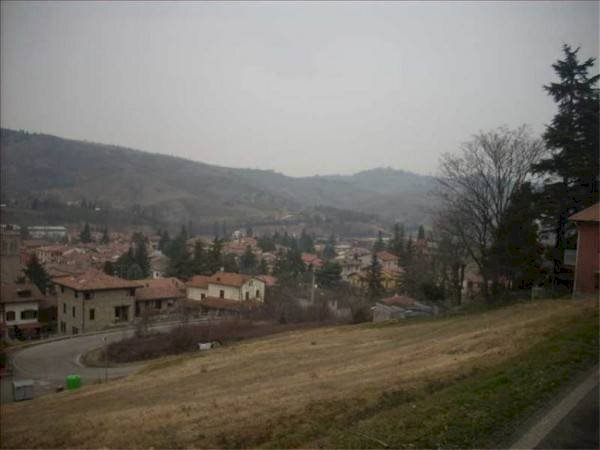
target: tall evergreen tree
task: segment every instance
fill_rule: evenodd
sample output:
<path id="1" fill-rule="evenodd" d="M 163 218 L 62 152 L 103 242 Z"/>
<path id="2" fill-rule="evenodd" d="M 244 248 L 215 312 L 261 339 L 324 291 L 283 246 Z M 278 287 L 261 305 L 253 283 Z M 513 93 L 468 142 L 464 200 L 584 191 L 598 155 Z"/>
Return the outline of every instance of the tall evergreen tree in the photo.
<path id="1" fill-rule="evenodd" d="M 301 252 L 311 253 L 315 253 L 314 243 L 313 239 L 311 235 L 307 233 L 305 228 L 303 228 L 298 242 L 298 246 Z"/>
<path id="2" fill-rule="evenodd" d="M 244 253 L 240 259 L 240 269 L 241 273 L 248 274 L 254 274 L 256 270 L 257 263 L 257 259 L 250 245 L 247 245 Z"/>
<path id="3" fill-rule="evenodd" d="M 378 260 L 377 253 L 374 251 L 372 255 L 371 262 L 366 272 L 367 274 L 367 294 L 370 299 L 374 300 L 381 297 L 384 292 L 384 288 L 382 283 L 381 266 Z"/>
<path id="4" fill-rule="evenodd" d="M 169 234 L 167 230 L 165 230 L 158 234 L 160 234 L 160 239 L 158 245 L 159 250 L 165 254 L 167 250 L 171 240 Z"/>
<path id="5" fill-rule="evenodd" d="M 383 235 L 382 230 L 378 231 L 378 235 L 377 239 L 374 244 L 373 249 L 375 253 L 379 252 L 385 249 L 385 245 L 383 239 Z"/>
<path id="6" fill-rule="evenodd" d="M 267 263 L 265 259 L 261 259 L 259 265 L 258 269 L 258 273 L 262 275 L 268 275 L 269 273 L 268 267 Z"/>
<path id="7" fill-rule="evenodd" d="M 223 266 L 223 259 L 222 255 L 223 241 L 218 238 L 215 238 L 212 243 L 210 247 L 208 252 L 207 265 L 208 272 L 212 274 L 218 272 Z"/>
<path id="8" fill-rule="evenodd" d="M 108 275 L 114 276 L 115 274 L 115 269 L 113 263 L 110 261 L 105 261 L 104 265 L 103 266 L 103 272 L 107 274 Z"/>
<path id="9" fill-rule="evenodd" d="M 101 240 L 101 244 L 105 245 L 109 243 L 110 240 L 108 230 L 108 226 L 107 228 L 106 224 L 103 230 L 103 234 Z"/>
<path id="10" fill-rule="evenodd" d="M 548 126 L 543 136 L 547 148 L 551 150 L 551 156 L 541 161 L 535 168 L 538 173 L 546 176 L 542 203 L 545 207 L 543 214 L 544 223 L 555 233 L 554 257 L 554 272 L 556 276 L 561 270 L 566 240 L 567 220 L 570 215 L 593 204 L 598 201 L 599 159 L 599 91 L 596 86 L 600 75 L 589 76 L 589 71 L 594 66 L 595 58 L 590 58 L 580 63 L 578 56 L 579 48 L 573 49 L 566 43 L 563 47 L 564 59 L 558 61 L 552 65 L 560 80 L 543 87 L 558 105 L 558 112 Z"/>
<path id="11" fill-rule="evenodd" d="M 335 258 L 336 256 L 335 244 L 336 245 L 335 235 L 332 233 L 329 238 L 327 242 L 323 251 L 323 256 L 326 260 L 330 260 Z"/>
<path id="12" fill-rule="evenodd" d="M 92 238 L 89 223 L 86 222 L 84 228 L 81 232 L 79 237 L 81 242 L 84 243 L 88 243 L 92 242 Z"/>
<path id="13" fill-rule="evenodd" d="M 420 225 L 418 229 L 418 234 L 417 239 L 420 240 L 425 239 L 425 230 L 423 225 Z"/>
<path id="14" fill-rule="evenodd" d="M 240 268 L 236 259 L 235 255 L 230 253 L 228 253 L 223 256 L 223 269 L 225 272 L 238 273 L 240 272 Z"/>
<path id="15" fill-rule="evenodd" d="M 139 268 L 143 278 L 150 276 L 151 269 L 150 268 L 150 262 L 147 250 L 146 244 L 146 240 L 145 236 L 141 233 L 135 233 L 134 236 L 134 242 L 135 246 L 134 257 L 135 263 Z"/>
<path id="16" fill-rule="evenodd" d="M 192 269 L 194 274 L 210 275 L 207 265 L 208 265 L 207 258 L 207 252 L 205 251 L 203 242 L 201 240 L 197 240 L 195 244 L 193 257 L 192 262 Z"/>
<path id="17" fill-rule="evenodd" d="M 25 275 L 33 284 L 37 286 L 40 291 L 45 295 L 47 288 L 49 288 L 51 283 L 51 279 L 49 275 L 43 266 L 39 261 L 36 255 L 33 255 L 29 260 L 26 266 L 23 270 Z"/>
<path id="18" fill-rule="evenodd" d="M 404 224 L 400 224 L 396 223 L 394 226 L 393 237 L 390 241 L 388 248 L 390 252 L 397 256 L 401 262 L 401 265 L 404 255 L 404 251 L 405 231 Z"/>
<path id="19" fill-rule="evenodd" d="M 342 280 L 341 277 L 342 268 L 341 265 L 335 262 L 327 261 L 323 265 L 320 269 L 316 271 L 315 275 L 317 284 L 321 287 L 326 288 L 333 288 L 338 287 Z"/>

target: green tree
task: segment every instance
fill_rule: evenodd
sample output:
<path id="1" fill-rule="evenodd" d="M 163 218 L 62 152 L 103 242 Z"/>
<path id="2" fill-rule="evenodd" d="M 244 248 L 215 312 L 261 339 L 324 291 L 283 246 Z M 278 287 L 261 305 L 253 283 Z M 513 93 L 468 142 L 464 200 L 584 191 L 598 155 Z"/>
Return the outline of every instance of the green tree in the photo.
<path id="1" fill-rule="evenodd" d="M 552 65 L 560 80 L 543 87 L 558 105 L 558 111 L 544 133 L 543 138 L 546 145 L 551 152 L 550 157 L 543 160 L 534 167 L 537 173 L 546 176 L 542 195 L 544 208 L 543 215 L 544 224 L 554 232 L 555 238 L 553 259 L 555 277 L 561 270 L 564 251 L 566 247 L 566 232 L 569 225 L 568 218 L 571 214 L 590 206 L 598 201 L 599 160 L 599 91 L 596 86 L 600 75 L 589 76 L 589 71 L 594 66 L 595 58 L 590 58 L 580 63 L 578 55 L 579 48 L 573 49 L 566 43 L 563 47 L 564 59 L 558 61 Z"/>
<path id="2" fill-rule="evenodd" d="M 222 255 L 223 241 L 220 239 L 215 237 L 210 247 L 208 252 L 207 265 L 208 272 L 212 274 L 218 272 L 223 266 L 223 259 Z"/>
<path id="3" fill-rule="evenodd" d="M 82 243 L 90 243 L 92 242 L 92 238 L 89 223 L 86 222 L 84 228 L 81 232 L 79 238 Z"/>
<path id="4" fill-rule="evenodd" d="M 380 298 L 384 292 L 382 281 L 381 269 L 381 265 L 378 260 L 377 253 L 374 251 L 372 255 L 371 262 L 369 266 L 366 271 L 367 279 L 367 294 L 370 299 L 373 300 Z"/>
<path id="5" fill-rule="evenodd" d="M 275 243 L 273 238 L 267 235 L 263 235 L 265 236 L 261 236 L 257 239 L 257 243 L 259 247 L 264 252 L 272 252 L 276 250 Z"/>
<path id="6" fill-rule="evenodd" d="M 540 278 L 541 272 L 543 248 L 539 240 L 538 227 L 536 221 L 538 214 L 535 198 L 531 185 L 527 183 L 519 190 L 514 193 L 511 199 L 511 203 L 497 230 L 491 253 L 497 265 L 496 271 L 511 281 L 511 285 L 516 289 L 528 289 Z"/>
<path id="7" fill-rule="evenodd" d="M 103 234 L 101 240 L 101 244 L 105 245 L 109 243 L 110 241 L 108 230 L 108 226 L 107 228 L 106 224 L 103 230 Z"/>
<path id="8" fill-rule="evenodd" d="M 240 269 L 241 273 L 248 274 L 254 274 L 256 270 L 257 263 L 257 259 L 250 245 L 247 245 L 244 253 L 240 259 Z"/>
<path id="9" fill-rule="evenodd" d="M 235 256 L 234 254 L 229 253 L 224 255 L 223 260 L 223 270 L 226 272 L 237 273 L 241 272 Z"/>
<path id="10" fill-rule="evenodd" d="M 417 238 L 418 240 L 422 240 L 425 239 L 425 230 L 423 225 L 420 225 L 418 229 L 418 234 Z"/>
<path id="11" fill-rule="evenodd" d="M 268 275 L 269 273 L 269 271 L 267 263 L 265 259 L 261 259 L 259 265 L 258 269 L 258 273 L 264 275 Z"/>
<path id="12" fill-rule="evenodd" d="M 373 248 L 373 252 L 377 253 L 385 249 L 385 245 L 383 239 L 383 235 L 382 230 L 378 231 L 378 235 L 377 239 L 374 244 Z"/>
<path id="13" fill-rule="evenodd" d="M 166 253 L 171 241 L 169 234 L 167 230 L 165 230 L 161 232 L 163 233 L 159 233 L 160 237 L 159 244 L 158 242 L 158 247 L 161 252 Z"/>
<path id="14" fill-rule="evenodd" d="M 51 283 L 51 279 L 47 272 L 39 261 L 36 255 L 32 255 L 23 271 L 25 275 L 33 284 L 37 286 L 40 291 L 45 294 Z"/>
<path id="15" fill-rule="evenodd" d="M 30 238 L 30 237 L 27 225 L 21 225 L 20 228 L 20 237 L 22 241 L 27 240 Z"/>
<path id="16" fill-rule="evenodd" d="M 316 281 L 319 287 L 326 288 L 334 288 L 340 285 L 341 281 L 342 281 L 341 276 L 342 268 L 340 264 L 335 262 L 328 261 L 323 264 L 323 266 L 315 272 Z"/>
<path id="17" fill-rule="evenodd" d="M 146 241 L 145 236 L 141 233 L 134 233 L 134 242 L 135 246 L 134 257 L 135 264 L 139 267 L 142 277 L 140 278 L 145 278 L 149 276 L 151 271 L 150 268 L 150 260 L 147 252 Z"/>
<path id="18" fill-rule="evenodd" d="M 332 233 L 329 238 L 327 242 L 323 251 L 323 256 L 326 260 L 330 260 L 335 258 L 336 256 L 336 252 L 335 247 L 336 243 L 335 234 Z"/>
<path id="19" fill-rule="evenodd" d="M 399 258 L 401 265 L 404 258 L 404 253 L 405 229 L 404 224 L 400 224 L 396 223 L 394 226 L 393 235 L 392 239 L 390 240 L 388 248 L 390 252 L 397 256 Z"/>
<path id="20" fill-rule="evenodd" d="M 115 269 L 113 263 L 110 261 L 105 261 L 104 265 L 103 266 L 103 271 L 108 275 L 114 276 L 115 274 Z"/>
<path id="21" fill-rule="evenodd" d="M 207 253 L 201 240 L 196 240 L 194 248 L 194 252 L 192 262 L 192 269 L 194 274 L 210 275 L 208 270 Z"/>
<path id="22" fill-rule="evenodd" d="M 302 229 L 302 231 L 298 241 L 298 246 L 301 252 L 311 253 L 315 253 L 314 241 L 311 235 L 306 232 L 306 229 Z"/>

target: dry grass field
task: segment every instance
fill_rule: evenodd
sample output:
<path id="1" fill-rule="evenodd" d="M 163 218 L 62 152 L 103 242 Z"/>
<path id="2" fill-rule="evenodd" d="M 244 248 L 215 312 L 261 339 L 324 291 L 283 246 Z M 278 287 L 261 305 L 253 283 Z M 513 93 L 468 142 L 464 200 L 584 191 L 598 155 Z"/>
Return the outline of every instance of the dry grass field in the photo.
<path id="1" fill-rule="evenodd" d="M 451 383 L 479 370 L 494 366 L 524 352 L 533 345 L 597 312 L 597 300 L 554 300 L 520 304 L 475 314 L 394 324 L 341 326 L 286 333 L 221 348 L 209 353 L 166 358 L 152 362 L 136 375 L 103 385 L 87 386 L 78 391 L 50 395 L 32 401 L 1 406 L 1 445 L 10 448 L 56 448 L 219 447 L 270 445 L 274 430 L 285 430 L 286 424 L 309 423 L 326 413 L 321 409 L 330 404 L 347 411 L 363 409 L 387 392 L 406 391 L 437 383 Z M 314 440 L 297 444 L 304 447 L 316 444 Z"/>

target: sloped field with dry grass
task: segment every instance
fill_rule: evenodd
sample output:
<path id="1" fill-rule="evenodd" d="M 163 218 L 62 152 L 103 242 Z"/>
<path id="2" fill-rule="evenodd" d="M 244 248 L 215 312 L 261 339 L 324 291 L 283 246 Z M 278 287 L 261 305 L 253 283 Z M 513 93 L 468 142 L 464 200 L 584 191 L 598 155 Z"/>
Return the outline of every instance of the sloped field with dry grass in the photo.
<path id="1" fill-rule="evenodd" d="M 135 447 L 244 447 L 261 445 L 308 446 L 315 444 L 314 436 L 300 434 L 294 439 L 273 441 L 275 434 L 296 433 L 324 417 L 335 422 L 337 415 L 365 411 L 385 393 L 410 392 L 414 389 L 449 385 L 472 374 L 503 363 L 533 346 L 597 313 L 598 308 L 596 300 L 541 301 L 502 308 L 483 313 L 396 324 L 343 326 L 293 332 L 221 348 L 212 352 L 157 360 L 132 377 L 102 385 L 88 386 L 77 392 L 63 392 L 27 402 L 2 406 L 2 446 L 23 448 L 90 447 L 130 448 Z M 366 441 L 365 446 L 378 446 L 375 441 Z"/>

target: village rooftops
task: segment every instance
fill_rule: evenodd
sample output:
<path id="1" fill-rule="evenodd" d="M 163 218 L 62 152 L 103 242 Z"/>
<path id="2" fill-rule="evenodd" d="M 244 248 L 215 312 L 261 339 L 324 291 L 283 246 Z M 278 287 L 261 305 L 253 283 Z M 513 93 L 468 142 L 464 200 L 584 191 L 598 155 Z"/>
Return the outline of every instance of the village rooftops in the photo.
<path id="1" fill-rule="evenodd" d="M 0 303 L 14 303 L 38 301 L 43 301 L 45 298 L 40 291 L 34 284 L 28 283 L 24 284 L 10 283 L 2 283 L 1 288 L 1 292 Z"/>
<path id="2" fill-rule="evenodd" d="M 52 280 L 55 284 L 69 288 L 78 291 L 91 291 L 104 290 L 127 289 L 133 289 L 145 286 L 137 281 L 130 281 L 108 275 L 101 271 L 93 269 L 91 269 L 79 275 L 57 277 Z"/>
<path id="3" fill-rule="evenodd" d="M 600 222 L 600 203 L 596 203 L 596 204 L 577 213 L 569 217 L 569 220 L 577 222 Z"/>

